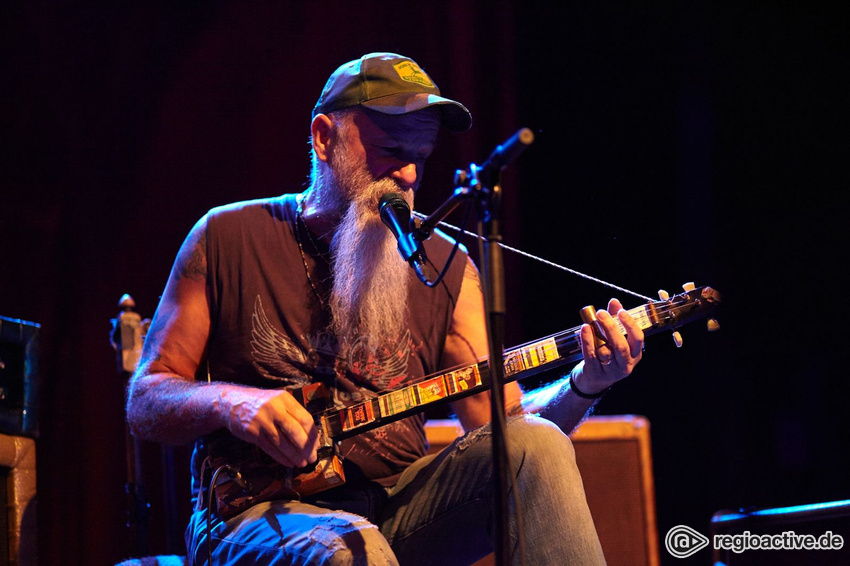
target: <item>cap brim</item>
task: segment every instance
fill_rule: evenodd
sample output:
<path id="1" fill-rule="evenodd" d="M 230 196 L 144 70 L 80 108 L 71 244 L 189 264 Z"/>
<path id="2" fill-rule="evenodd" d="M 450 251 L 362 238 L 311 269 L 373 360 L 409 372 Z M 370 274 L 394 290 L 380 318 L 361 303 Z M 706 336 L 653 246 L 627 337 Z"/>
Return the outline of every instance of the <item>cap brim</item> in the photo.
<path id="1" fill-rule="evenodd" d="M 425 93 L 399 93 L 376 98 L 360 104 L 365 107 L 378 112 L 391 115 L 402 115 L 436 105 L 442 111 L 442 125 L 451 131 L 460 132 L 468 130 L 472 123 L 472 116 L 468 109 L 459 102 L 436 95 Z"/>

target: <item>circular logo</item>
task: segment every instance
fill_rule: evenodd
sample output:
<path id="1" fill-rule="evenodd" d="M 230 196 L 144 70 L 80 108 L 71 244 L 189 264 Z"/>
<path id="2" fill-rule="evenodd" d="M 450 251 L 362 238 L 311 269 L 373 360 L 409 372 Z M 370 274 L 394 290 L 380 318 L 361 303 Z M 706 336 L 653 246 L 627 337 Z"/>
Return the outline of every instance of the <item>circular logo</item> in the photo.
<path id="1" fill-rule="evenodd" d="M 684 525 L 678 525 L 669 530 L 665 538 L 665 546 L 668 552 L 673 556 L 677 558 L 685 558 L 694 554 L 705 547 L 709 544 L 709 539 L 700 533 L 689 527 Z"/>

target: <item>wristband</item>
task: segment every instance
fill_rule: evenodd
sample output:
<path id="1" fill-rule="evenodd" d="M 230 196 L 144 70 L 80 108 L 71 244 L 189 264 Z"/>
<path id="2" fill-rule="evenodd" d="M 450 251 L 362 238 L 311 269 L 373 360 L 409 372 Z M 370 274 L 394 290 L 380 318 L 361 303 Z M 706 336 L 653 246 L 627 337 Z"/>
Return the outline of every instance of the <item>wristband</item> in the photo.
<path id="1" fill-rule="evenodd" d="M 595 394 L 591 394 L 583 392 L 577 387 L 574 381 L 572 373 L 570 374 L 569 381 L 570 389 L 579 397 L 585 399 L 593 400 L 598 399 L 605 395 L 611 388 L 611 386 Z"/>

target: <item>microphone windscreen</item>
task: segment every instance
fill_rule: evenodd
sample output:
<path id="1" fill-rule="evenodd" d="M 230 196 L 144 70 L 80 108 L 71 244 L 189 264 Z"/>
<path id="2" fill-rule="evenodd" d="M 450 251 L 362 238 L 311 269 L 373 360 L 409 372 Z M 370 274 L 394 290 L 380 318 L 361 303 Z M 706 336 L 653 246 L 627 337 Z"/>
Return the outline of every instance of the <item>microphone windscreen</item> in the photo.
<path id="1" fill-rule="evenodd" d="M 407 209 L 409 215 L 410 208 L 405 199 L 398 193 L 385 193 L 379 200 L 378 207 L 380 213 L 388 206 L 392 207 L 399 211 Z"/>

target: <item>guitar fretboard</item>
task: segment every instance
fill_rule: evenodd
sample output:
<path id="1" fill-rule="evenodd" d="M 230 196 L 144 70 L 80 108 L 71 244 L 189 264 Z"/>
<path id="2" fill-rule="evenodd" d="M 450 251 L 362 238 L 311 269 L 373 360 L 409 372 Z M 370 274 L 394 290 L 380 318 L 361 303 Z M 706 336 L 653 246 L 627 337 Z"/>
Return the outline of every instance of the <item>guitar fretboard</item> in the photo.
<path id="1" fill-rule="evenodd" d="M 436 406 L 490 389 L 490 363 L 486 359 L 470 365 L 454 369 L 443 374 L 428 378 L 343 409 L 334 409 L 327 411 L 320 416 L 323 430 L 334 440 L 340 440 L 420 412 L 427 407 Z M 534 342 L 519 346 L 507 351 L 504 356 L 505 380 L 509 382 L 578 361 L 582 358 L 579 337 L 580 327 L 574 327 Z M 678 318 L 683 306 L 668 302 L 651 302 L 628 311 L 644 332 L 684 322 Z M 615 318 L 622 334 L 626 334 L 626 328 Z"/>

